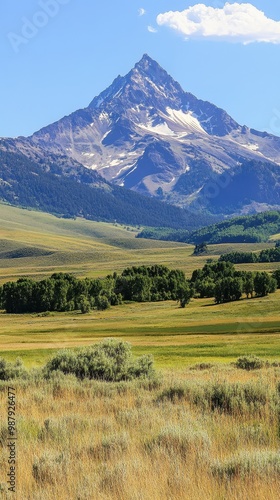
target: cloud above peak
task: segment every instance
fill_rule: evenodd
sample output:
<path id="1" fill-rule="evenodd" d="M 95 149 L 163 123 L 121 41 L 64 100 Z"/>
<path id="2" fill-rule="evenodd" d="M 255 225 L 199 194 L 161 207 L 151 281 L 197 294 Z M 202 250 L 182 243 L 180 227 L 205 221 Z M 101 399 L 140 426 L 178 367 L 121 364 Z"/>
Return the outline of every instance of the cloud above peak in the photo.
<path id="1" fill-rule="evenodd" d="M 181 34 L 187 39 L 205 39 L 217 41 L 237 42 L 247 44 L 257 42 L 263 42 L 276 44 L 280 44 L 280 21 L 276 21 L 265 16 L 265 14 L 250 3 L 227 3 L 221 8 L 216 8 L 208 6 L 204 4 L 197 4 L 182 11 L 171 11 L 159 14 L 157 17 L 157 24 L 160 26 L 166 26 Z"/>

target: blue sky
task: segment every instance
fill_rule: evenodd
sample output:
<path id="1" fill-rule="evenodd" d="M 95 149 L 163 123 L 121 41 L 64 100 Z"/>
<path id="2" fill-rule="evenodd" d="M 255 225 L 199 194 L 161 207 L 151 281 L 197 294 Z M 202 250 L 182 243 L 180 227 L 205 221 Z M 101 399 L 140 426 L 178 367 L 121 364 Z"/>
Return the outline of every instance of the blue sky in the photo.
<path id="1" fill-rule="evenodd" d="M 118 74 L 126 74 L 145 53 L 157 60 L 186 90 L 225 109 L 241 124 L 280 135 L 280 0 L 254 0 L 239 2 L 231 0 L 230 4 L 245 4 L 255 8 L 256 20 L 249 11 L 251 22 L 244 16 L 244 28 L 241 21 L 241 31 L 260 23 L 258 34 L 254 30 L 247 41 L 245 33 L 235 33 L 232 38 L 225 29 L 224 37 L 209 35 L 207 23 L 212 21 L 213 10 L 209 11 L 206 6 L 223 11 L 226 2 L 221 0 L 190 1 L 186 0 L 103 0 L 99 2 L 88 0 L 11 0 L 0 4 L 0 53 L 2 69 L 0 83 L 0 136 L 28 135 L 42 127 L 51 123 L 79 108 L 86 107 L 93 98 L 108 86 Z M 190 35 L 185 35 L 195 15 L 196 31 Z M 203 3 L 206 7 L 196 7 L 196 12 L 187 9 Z M 263 36 L 267 38 L 265 42 L 254 41 Z M 257 9 L 264 12 L 267 19 L 258 14 Z M 202 24 L 199 15 L 205 14 Z M 188 12 L 183 19 L 183 10 Z M 216 29 L 220 32 L 221 26 L 217 25 Z"/>

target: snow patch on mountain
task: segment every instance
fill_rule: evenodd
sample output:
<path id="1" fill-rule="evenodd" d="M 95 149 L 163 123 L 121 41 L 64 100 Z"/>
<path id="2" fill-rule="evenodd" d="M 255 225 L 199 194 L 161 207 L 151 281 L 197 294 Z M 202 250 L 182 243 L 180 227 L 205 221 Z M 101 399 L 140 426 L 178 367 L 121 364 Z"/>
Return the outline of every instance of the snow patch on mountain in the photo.
<path id="1" fill-rule="evenodd" d="M 242 146 L 252 151 L 258 151 L 259 147 L 259 145 L 258 144 L 254 144 L 248 143 L 249 144 L 245 144 Z"/>
<path id="2" fill-rule="evenodd" d="M 168 126 L 166 122 L 165 122 L 161 124 L 155 125 L 154 126 L 152 121 L 150 121 L 147 125 L 139 124 L 138 126 L 142 129 L 148 132 L 150 132 L 161 135 L 170 136 L 174 136 L 175 134 Z"/>
<path id="3" fill-rule="evenodd" d="M 180 138 L 190 134 L 197 133 L 208 135 L 201 125 L 198 119 L 194 116 L 192 112 L 185 112 L 181 110 L 178 110 L 167 107 L 166 109 L 166 113 L 160 112 L 159 111 L 159 115 L 164 122 L 155 124 L 155 119 L 148 119 L 147 124 L 137 124 L 138 127 L 147 132 L 164 136 L 168 136 Z"/>
<path id="4" fill-rule="evenodd" d="M 167 110 L 168 117 L 170 121 L 174 123 L 180 127 L 184 130 L 192 132 L 198 132 L 203 134 L 208 135 L 207 133 L 202 127 L 200 123 L 196 117 L 194 116 L 192 112 L 185 113 L 184 111 L 180 110 L 172 109 L 168 107 L 167 106 L 166 112 Z"/>

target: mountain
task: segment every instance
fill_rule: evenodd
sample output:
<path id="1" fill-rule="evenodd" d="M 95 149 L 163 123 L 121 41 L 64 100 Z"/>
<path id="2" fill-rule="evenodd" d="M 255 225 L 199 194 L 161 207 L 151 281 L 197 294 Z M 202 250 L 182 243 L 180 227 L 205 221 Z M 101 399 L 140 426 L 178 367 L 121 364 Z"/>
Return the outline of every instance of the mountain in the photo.
<path id="1" fill-rule="evenodd" d="M 280 164 L 280 139 L 265 132 L 259 132 L 240 125 L 223 110 L 210 103 L 198 99 L 190 93 L 184 91 L 178 83 L 148 55 L 144 56 L 126 76 L 118 76 L 109 88 L 93 99 L 87 108 L 80 110 L 37 132 L 29 140 L 31 145 L 55 153 L 63 153 L 88 168 L 98 171 L 106 180 L 144 194 L 161 198 L 175 204 L 187 206 L 198 199 L 202 208 L 206 205 L 208 210 L 217 212 L 217 203 L 204 194 L 209 190 L 209 184 L 216 183 L 221 175 L 227 173 L 232 176 L 244 162 L 252 161 L 268 163 L 269 167 Z M 246 201 L 246 205 L 254 207 L 254 192 Z M 242 206 L 232 206 L 232 212 L 242 210 Z M 225 213 L 223 206 L 218 206 L 219 213 Z M 278 200 L 271 200 L 272 206 L 278 204 Z M 236 188 L 233 182 L 232 189 Z"/>
<path id="2" fill-rule="evenodd" d="M 280 180 L 280 138 L 264 132 L 259 132 L 237 123 L 223 110 L 208 102 L 200 100 L 183 89 L 158 63 L 145 54 L 142 58 L 126 76 L 118 76 L 111 85 L 91 102 L 86 108 L 79 110 L 44 128 L 27 138 L 7 139 L 0 141 L 0 150 L 21 154 L 56 175 L 54 165 L 59 167 L 59 176 L 66 176 L 80 183 L 104 185 L 107 190 L 110 183 L 191 210 L 193 214 L 206 211 L 219 216 L 253 212 L 280 207 L 278 188 Z"/>

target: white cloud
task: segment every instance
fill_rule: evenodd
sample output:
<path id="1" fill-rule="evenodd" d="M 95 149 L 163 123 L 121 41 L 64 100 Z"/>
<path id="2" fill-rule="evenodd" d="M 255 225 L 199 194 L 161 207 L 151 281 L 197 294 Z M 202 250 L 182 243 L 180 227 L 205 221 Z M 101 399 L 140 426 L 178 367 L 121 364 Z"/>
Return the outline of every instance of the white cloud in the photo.
<path id="1" fill-rule="evenodd" d="M 227 2 L 222 8 L 209 7 L 204 4 L 198 4 L 183 11 L 170 11 L 157 15 L 157 22 L 160 26 L 165 25 L 183 35 L 187 38 L 216 40 L 242 43 L 247 44 L 255 42 L 262 42 L 280 44 L 280 22 L 266 17 L 265 14 L 250 3 L 235 3 L 231 4 Z"/>
<path id="2" fill-rule="evenodd" d="M 157 33 L 157 29 L 150 25 L 147 27 L 147 28 L 150 33 Z"/>
<path id="3" fill-rule="evenodd" d="M 139 16 L 142 16 L 146 14 L 146 10 L 143 8 L 139 8 L 138 13 Z"/>

